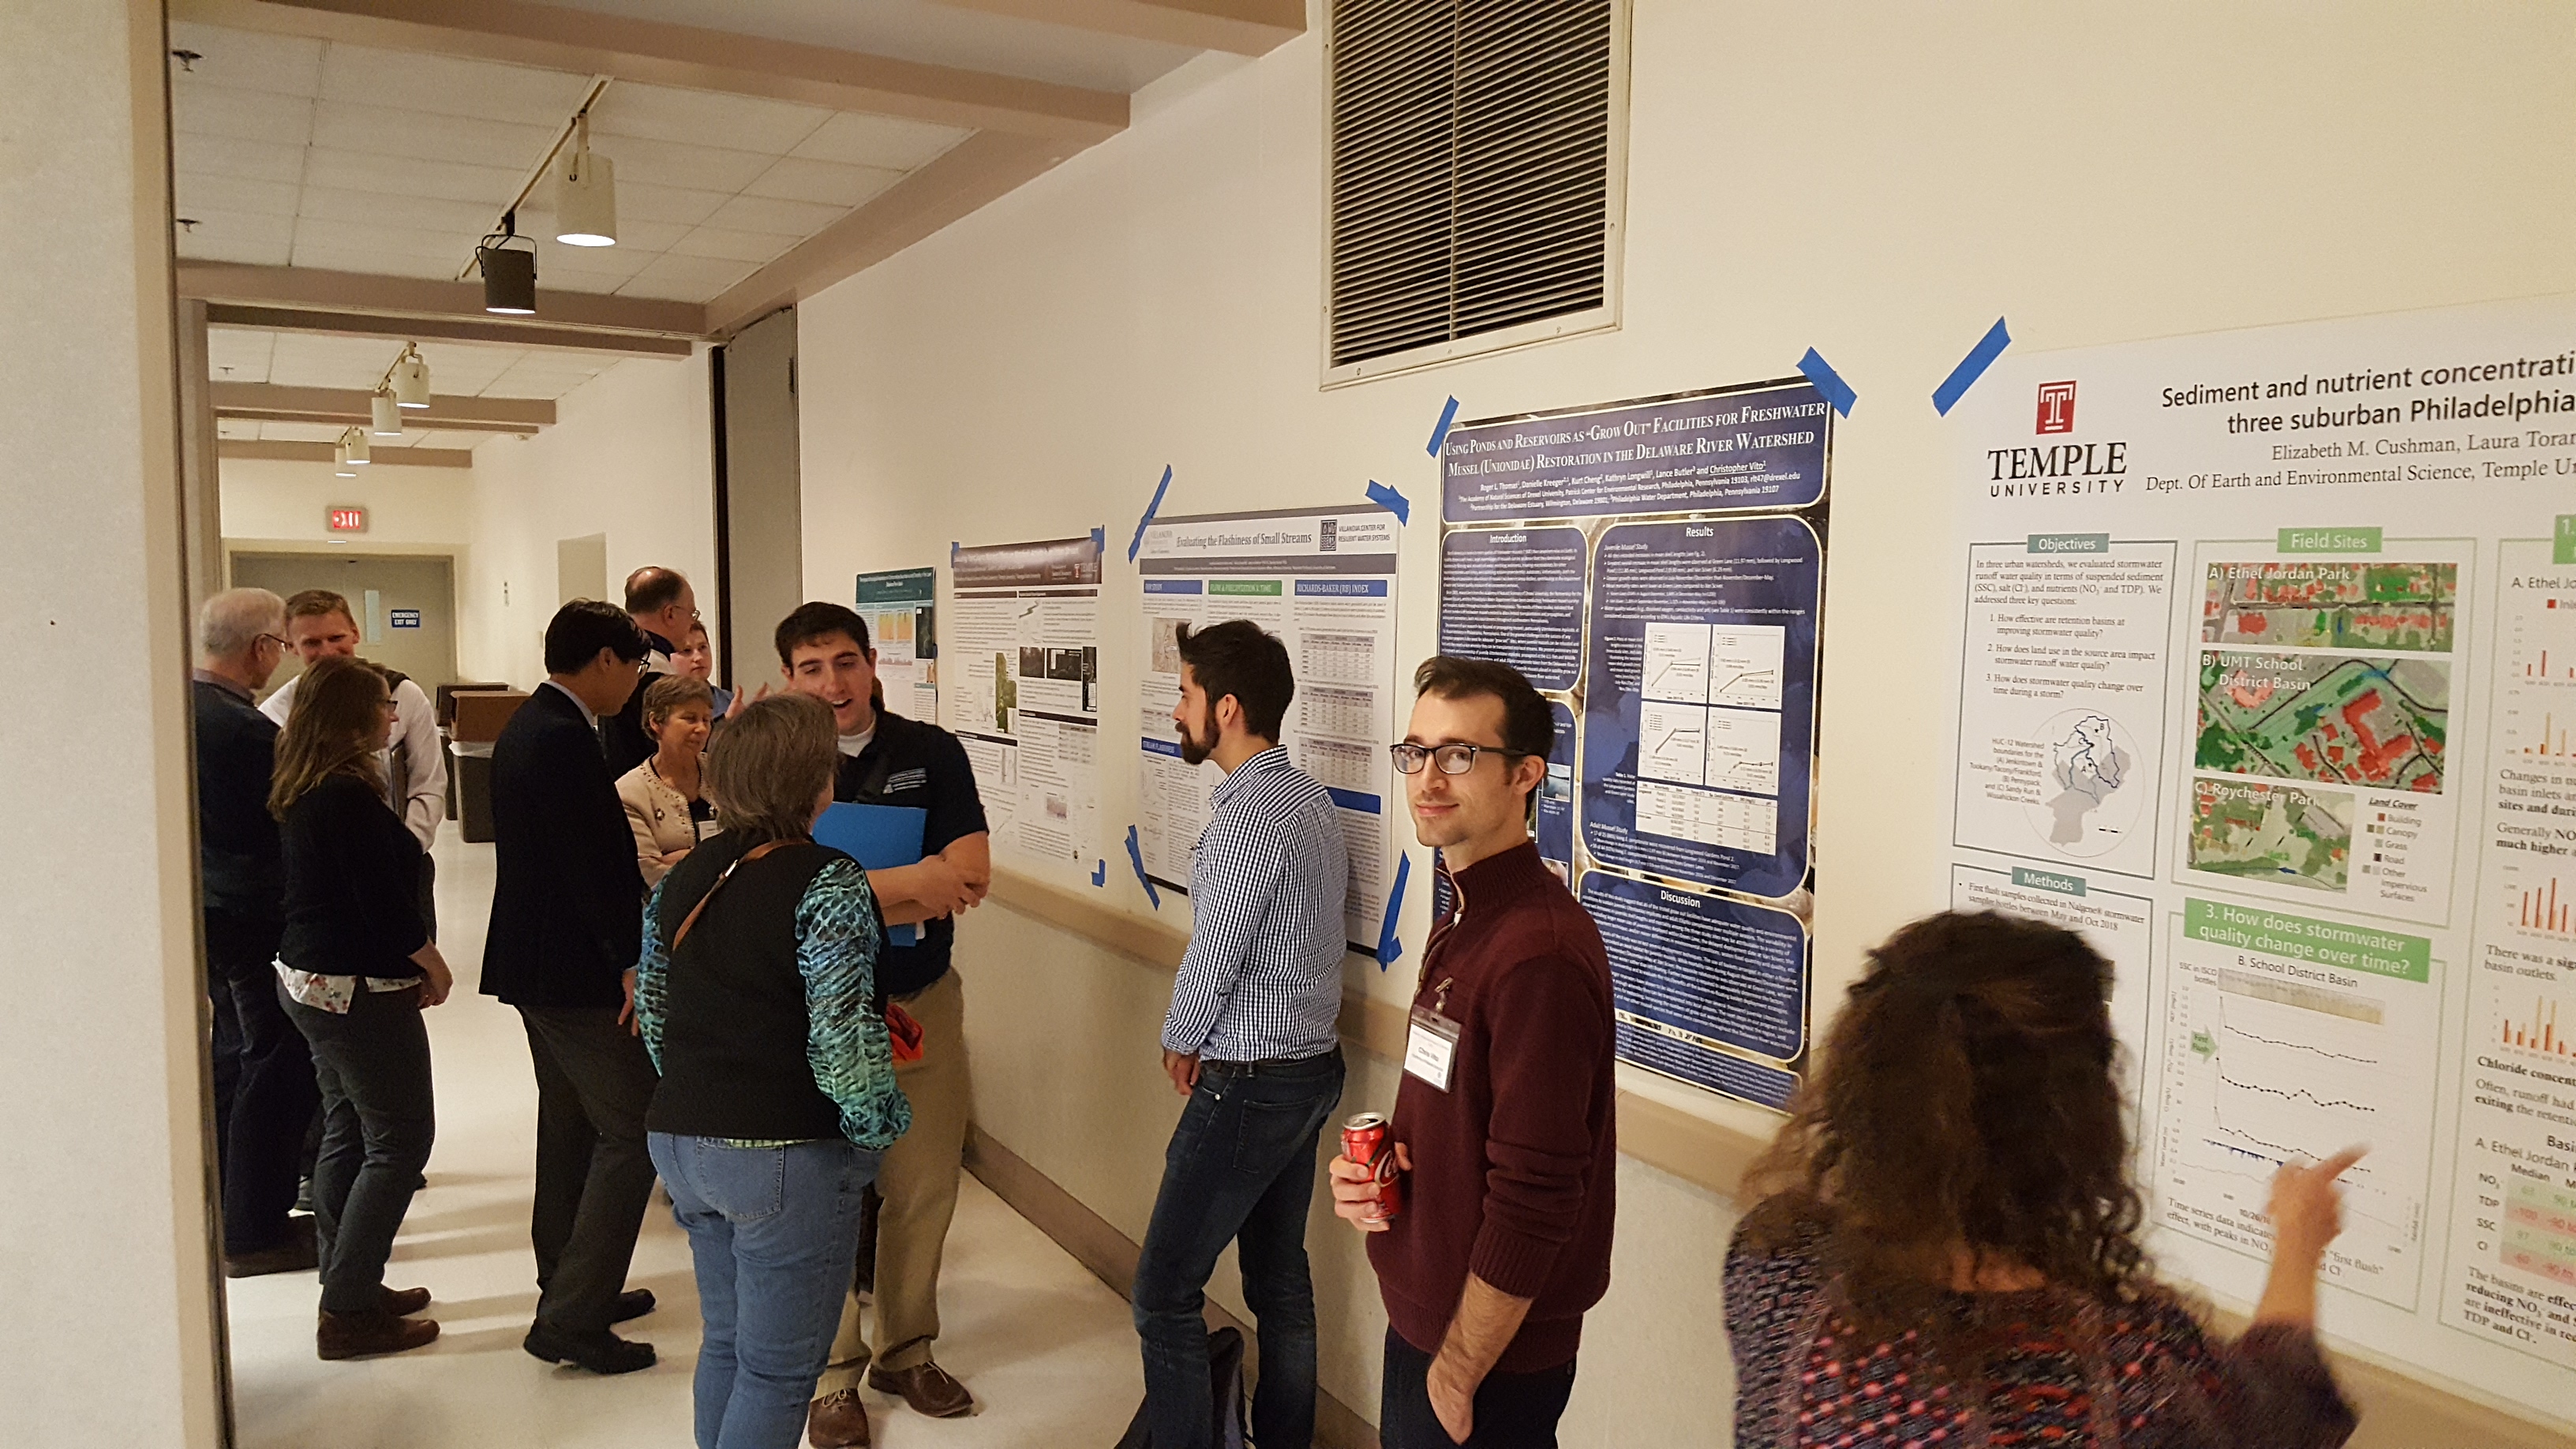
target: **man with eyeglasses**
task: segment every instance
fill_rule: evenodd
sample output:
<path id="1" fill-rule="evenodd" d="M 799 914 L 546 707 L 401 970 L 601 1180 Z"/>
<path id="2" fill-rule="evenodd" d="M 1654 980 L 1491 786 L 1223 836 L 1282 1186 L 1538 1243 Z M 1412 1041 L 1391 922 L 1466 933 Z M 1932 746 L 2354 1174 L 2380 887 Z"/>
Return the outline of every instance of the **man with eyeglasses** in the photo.
<path id="1" fill-rule="evenodd" d="M 601 741 L 613 778 L 622 776 L 656 753 L 658 745 L 645 727 L 642 702 L 654 680 L 676 671 L 675 660 L 691 630 L 699 627 L 699 615 L 692 586 L 678 570 L 650 565 L 633 571 L 624 583 L 624 607 L 643 637 L 648 651 L 637 667 L 641 680 L 623 708 L 600 719 Z"/>
<path id="2" fill-rule="evenodd" d="M 214 1024 L 212 1058 L 219 1182 L 223 1201 L 224 1269 L 229 1278 L 313 1269 L 317 1263 L 311 1219 L 294 1219 L 302 1145 L 320 1096 L 306 1041 L 280 1004 L 273 966 L 285 923 L 279 826 L 267 809 L 278 726 L 252 703 L 288 652 L 286 602 L 267 589 L 243 588 L 216 593 L 200 609 L 193 693 L 204 945 Z"/>
<path id="3" fill-rule="evenodd" d="M 1386 1449 L 1550 1447 L 1573 1384 L 1583 1314 L 1608 1288 L 1615 1170 L 1612 994 L 1606 951 L 1593 921 L 1540 858 L 1529 831 L 1532 798 L 1543 783 L 1555 725 L 1547 702 L 1515 668 L 1495 662 L 1439 656 L 1420 667 L 1407 739 L 1391 748 L 1421 843 L 1438 848 L 1452 881 L 1454 908 L 1434 925 L 1419 974 L 1389 1142 L 1404 1176 L 1401 1210 L 1380 1217 L 1372 1167 L 1338 1155 L 1329 1166 L 1336 1212 L 1365 1233 L 1391 1325 L 1385 1343 L 1380 1439 Z"/>

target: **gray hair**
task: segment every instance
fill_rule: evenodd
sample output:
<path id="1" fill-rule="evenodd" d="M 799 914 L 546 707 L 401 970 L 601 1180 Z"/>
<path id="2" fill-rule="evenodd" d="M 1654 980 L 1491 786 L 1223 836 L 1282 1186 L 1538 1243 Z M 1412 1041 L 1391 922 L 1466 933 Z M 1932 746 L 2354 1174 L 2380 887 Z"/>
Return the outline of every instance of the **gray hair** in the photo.
<path id="1" fill-rule="evenodd" d="M 206 600 L 199 613 L 197 627 L 198 644 L 201 655 L 210 659 L 225 658 L 245 653 L 262 634 L 282 634 L 286 620 L 286 604 L 278 595 L 264 588 L 246 587 L 221 591 Z"/>

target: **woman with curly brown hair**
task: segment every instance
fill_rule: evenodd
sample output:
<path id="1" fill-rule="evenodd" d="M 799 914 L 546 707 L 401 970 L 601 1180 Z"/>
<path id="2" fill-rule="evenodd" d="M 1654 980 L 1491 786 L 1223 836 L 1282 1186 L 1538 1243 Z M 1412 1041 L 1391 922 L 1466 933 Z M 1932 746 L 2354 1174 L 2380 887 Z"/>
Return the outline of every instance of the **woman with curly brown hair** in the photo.
<path id="1" fill-rule="evenodd" d="M 2355 1427 L 2315 1339 L 2316 1277 L 2341 1221 L 2335 1179 L 2361 1155 L 2357 1148 L 2317 1166 L 2284 1166 L 2272 1183 L 2272 1272 L 2248 1332 L 2232 1344 L 2211 1339 L 2180 1295 L 2156 1282 L 2136 1239 L 2143 1217 L 2114 1069 L 2110 964 L 2071 931 L 2001 915 L 1944 913 L 1911 924 L 1873 952 L 1790 1123 L 1748 1181 L 1759 1199 L 1738 1230 L 1725 1270 L 1726 1315 L 1738 1372 L 1737 1449 L 1888 1449 L 2045 1443 L 2105 1449 L 2332 1449 Z"/>

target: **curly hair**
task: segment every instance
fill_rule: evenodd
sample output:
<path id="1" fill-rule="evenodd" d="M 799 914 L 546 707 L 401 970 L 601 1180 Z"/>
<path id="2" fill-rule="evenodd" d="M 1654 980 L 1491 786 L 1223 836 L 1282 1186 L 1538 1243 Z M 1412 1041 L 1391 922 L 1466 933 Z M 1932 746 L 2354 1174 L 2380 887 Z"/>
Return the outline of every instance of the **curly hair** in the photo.
<path id="1" fill-rule="evenodd" d="M 1758 1201 L 1745 1226 L 1756 1244 L 1774 1249 L 1808 1243 L 1832 1280 L 1836 1312 L 1854 1327 L 1889 1337 L 1913 1330 L 1945 1338 L 1942 1303 L 1962 1270 L 2031 1269 L 2055 1287 L 2114 1305 L 2139 1301 L 2154 1290 L 2150 1265 L 2137 1240 L 2143 1203 L 2128 1174 L 2129 1140 L 2114 1068 L 2118 1050 L 2108 1011 L 2112 966 L 2076 934 L 2049 924 L 1992 913 L 1943 913 L 1911 923 L 1874 951 L 1784 1129 L 1747 1181 Z"/>

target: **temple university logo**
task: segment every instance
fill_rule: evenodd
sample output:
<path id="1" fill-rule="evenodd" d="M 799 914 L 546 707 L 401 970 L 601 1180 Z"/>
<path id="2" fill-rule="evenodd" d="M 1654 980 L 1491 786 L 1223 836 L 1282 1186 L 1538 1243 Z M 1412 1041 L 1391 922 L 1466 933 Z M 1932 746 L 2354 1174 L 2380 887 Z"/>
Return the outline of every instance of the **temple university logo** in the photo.
<path id="1" fill-rule="evenodd" d="M 2069 380 L 2039 384 L 2037 395 L 2037 419 L 2036 432 L 2042 435 L 2072 432 L 2074 425 L 2077 382 Z"/>

